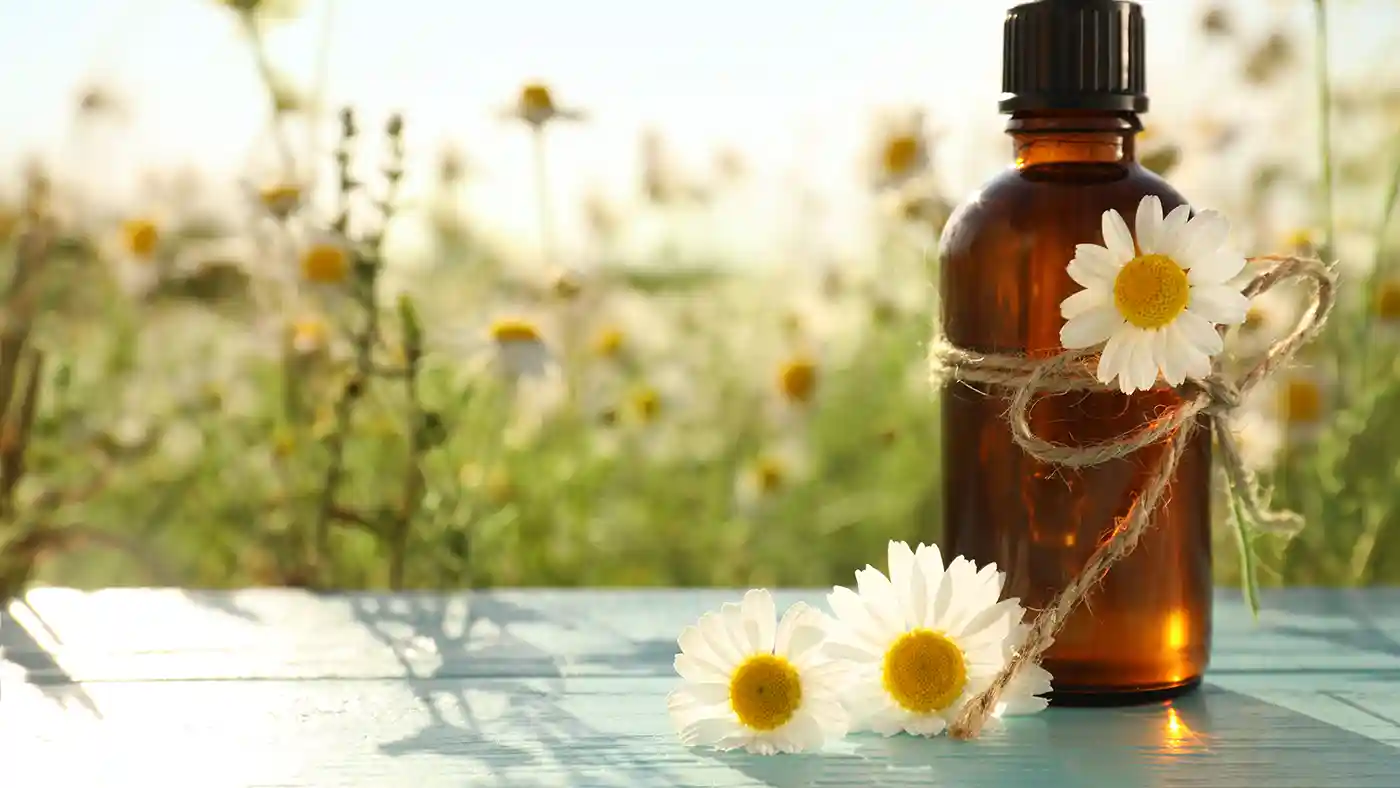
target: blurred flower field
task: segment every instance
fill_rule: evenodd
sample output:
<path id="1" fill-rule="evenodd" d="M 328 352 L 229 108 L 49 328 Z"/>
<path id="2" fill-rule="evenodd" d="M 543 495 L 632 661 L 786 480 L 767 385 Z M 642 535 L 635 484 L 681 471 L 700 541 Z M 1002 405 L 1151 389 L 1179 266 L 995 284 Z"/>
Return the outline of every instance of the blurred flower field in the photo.
<path id="1" fill-rule="evenodd" d="M 553 205 L 547 164 L 550 139 L 589 117 L 543 83 L 523 84 L 512 107 L 483 106 L 534 139 L 541 235 L 537 260 L 524 261 L 484 240 L 455 199 L 471 170 L 458 150 L 443 150 L 429 200 L 402 199 L 405 117 L 366 125 L 352 108 L 324 108 L 279 77 L 261 42 L 278 9 L 264 0 L 224 0 L 225 10 L 242 27 L 269 100 L 268 163 L 232 186 L 154 168 L 143 191 L 116 204 L 96 199 L 60 167 L 35 163 L 0 191 L 3 306 L 0 355 L 0 597 L 32 584 L 435 588 L 510 585 L 825 585 L 848 575 L 853 556 L 874 556 L 890 539 L 937 540 L 941 505 L 938 403 L 922 355 L 937 315 L 937 234 L 957 197 L 941 193 L 930 175 L 935 120 L 915 110 L 873 122 L 866 183 L 881 239 L 867 261 L 740 270 L 662 248 L 654 265 L 623 264 L 609 253 L 633 215 L 608 204 Z M 1242 38 L 1221 4 L 1200 18 L 1200 35 L 1238 53 L 1240 92 L 1282 97 L 1279 117 L 1160 119 L 1141 143 L 1144 164 L 1171 177 L 1217 171 L 1232 184 L 1209 192 L 1247 254 L 1296 253 L 1340 260 L 1344 298 L 1323 342 L 1248 405 L 1237 426 L 1249 460 L 1283 504 L 1305 514 L 1309 528 L 1293 540 L 1258 539 L 1262 584 L 1368 584 L 1400 581 L 1400 235 L 1394 218 L 1400 175 L 1400 79 L 1334 86 L 1316 66 L 1320 38 Z M 745 177 L 745 162 L 724 152 L 703 179 L 669 169 L 662 136 L 642 139 L 638 206 L 654 219 L 702 205 Z M 1284 330 L 1299 302 L 1277 290 L 1258 300 L 1230 347 L 1244 359 Z M 121 123 L 121 103 L 96 86 L 75 101 L 75 122 L 88 140 Z M 565 209 L 586 215 L 596 252 L 585 266 L 556 248 L 551 219 Z M 405 222 L 428 228 L 432 266 L 394 266 L 386 241 Z M 1237 551 L 1220 509 L 1219 580 L 1238 583 Z"/>

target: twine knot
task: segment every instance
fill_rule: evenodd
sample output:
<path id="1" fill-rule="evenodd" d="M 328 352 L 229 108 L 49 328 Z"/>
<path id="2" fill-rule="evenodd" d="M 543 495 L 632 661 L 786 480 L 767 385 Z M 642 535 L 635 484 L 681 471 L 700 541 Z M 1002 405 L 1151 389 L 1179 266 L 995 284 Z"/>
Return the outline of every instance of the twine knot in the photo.
<path id="1" fill-rule="evenodd" d="M 1207 398 L 1207 403 L 1202 410 L 1204 414 L 1217 417 L 1228 416 L 1242 404 L 1243 394 L 1235 384 L 1218 376 L 1212 375 L 1202 380 L 1190 382 L 1194 387 Z"/>
<path id="2" fill-rule="evenodd" d="M 1226 476 L 1245 514 L 1260 530 L 1291 535 L 1303 526 L 1302 518 L 1292 512 L 1267 510 L 1255 479 L 1242 460 L 1228 419 L 1257 385 L 1289 360 L 1320 332 L 1335 302 L 1336 280 L 1332 270 L 1318 260 L 1270 254 L 1249 262 L 1272 264 L 1247 284 L 1242 292 L 1249 299 L 1288 279 L 1308 282 L 1313 296 L 1292 330 L 1237 377 L 1227 377 L 1219 370 L 1179 387 L 1182 403 L 1161 413 L 1136 430 L 1101 443 L 1084 446 L 1060 444 L 1035 434 L 1028 416 L 1037 396 L 1078 391 L 1114 391 L 1097 380 L 1092 360 L 1099 352 L 1091 350 L 1066 351 L 1048 358 L 976 353 L 936 338 L 929 353 L 934 383 L 950 380 L 1012 388 L 1007 418 L 1013 439 L 1026 454 L 1039 461 L 1070 468 L 1088 467 L 1125 457 L 1145 447 L 1166 441 L 1167 445 L 1127 514 L 1116 523 L 1112 535 L 1098 546 L 1083 568 L 1034 620 L 1025 639 L 987 689 L 969 701 L 948 731 L 959 739 L 974 738 L 995 710 L 1002 693 L 1025 665 L 1037 663 L 1064 622 L 1109 568 L 1132 552 L 1147 529 L 1196 428 L 1203 425 L 1214 433 Z"/>

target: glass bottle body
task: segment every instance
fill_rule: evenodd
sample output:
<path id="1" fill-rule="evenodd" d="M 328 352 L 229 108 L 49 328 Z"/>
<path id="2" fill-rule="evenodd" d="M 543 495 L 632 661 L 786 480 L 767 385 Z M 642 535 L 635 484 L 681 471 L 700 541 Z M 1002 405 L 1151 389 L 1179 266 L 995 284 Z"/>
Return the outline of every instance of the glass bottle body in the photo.
<path id="1" fill-rule="evenodd" d="M 1061 301 L 1079 289 L 1065 271 L 1078 243 L 1102 243 L 1102 212 L 1115 208 L 1132 228 L 1139 200 L 1155 194 L 1167 212 L 1186 201 L 1169 184 L 1134 161 L 1135 134 L 1141 127 L 1134 114 L 1042 113 L 1013 116 L 1010 125 L 1017 165 L 994 179 L 955 212 L 944 232 L 940 253 L 943 332 L 957 346 L 990 353 L 1060 352 Z M 1041 463 L 1026 455 L 1013 441 L 1005 417 L 1005 392 L 985 392 L 951 381 L 942 390 L 945 553 L 993 563 L 1007 573 L 1006 593 L 1033 609 L 1045 608 L 1132 504 L 1163 447 L 1154 445 L 1122 459 L 1078 470 Z M 1179 466 L 1153 526 L 1134 553 L 1114 566 L 1087 600 L 1070 616 L 1043 662 L 1054 678 L 1054 703 L 1129 703 L 1179 694 L 1197 686 L 1208 662 L 1211 630 L 1210 431 L 1199 428 Z M 1112 391 L 1041 396 L 1032 407 L 1030 423 L 1041 437 L 1073 445 L 1105 441 L 1135 429 L 1180 398 L 1169 386 L 1127 396 Z"/>

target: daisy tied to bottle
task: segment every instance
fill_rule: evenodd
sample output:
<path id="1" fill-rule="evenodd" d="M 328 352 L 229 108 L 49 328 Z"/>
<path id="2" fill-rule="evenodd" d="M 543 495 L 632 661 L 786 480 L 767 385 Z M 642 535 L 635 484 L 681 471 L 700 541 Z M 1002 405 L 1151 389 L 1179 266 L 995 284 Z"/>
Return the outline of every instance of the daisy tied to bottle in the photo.
<path id="1" fill-rule="evenodd" d="M 1169 697 L 1197 688 L 1208 663 L 1211 622 L 1211 437 L 1229 486 L 1237 536 L 1248 564 L 1251 529 L 1292 533 L 1302 524 L 1295 514 L 1268 512 L 1235 444 L 1228 419 L 1242 399 L 1318 333 L 1334 301 L 1334 273 L 1320 261 L 1275 255 L 1253 259 L 1259 273 L 1242 286 L 1230 284 L 1247 262 L 1229 247 L 1229 223 L 1215 211 L 1195 211 L 1184 197 L 1136 160 L 1136 144 L 1146 109 L 1144 18 L 1138 3 L 1113 0 L 1041 0 L 1013 7 L 1006 16 L 1002 111 L 1008 114 L 1016 163 L 955 212 L 941 236 L 942 322 L 929 354 L 944 421 L 945 551 L 1008 567 L 1007 591 L 1039 612 L 997 673 L 948 725 L 952 736 L 974 738 L 1024 673 L 1042 662 L 1056 678 L 1052 703 L 1128 704 Z M 1291 330 L 1229 377 L 1215 364 L 1225 327 L 1243 323 L 1253 297 L 1288 279 L 1302 280 L 1313 295 Z"/>

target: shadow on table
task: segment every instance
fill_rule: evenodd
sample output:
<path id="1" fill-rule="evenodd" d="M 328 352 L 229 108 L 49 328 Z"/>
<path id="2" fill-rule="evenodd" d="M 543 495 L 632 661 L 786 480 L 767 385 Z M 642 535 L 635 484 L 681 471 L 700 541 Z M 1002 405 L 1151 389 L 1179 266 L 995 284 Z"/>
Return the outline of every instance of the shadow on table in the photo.
<path id="1" fill-rule="evenodd" d="M 682 784 L 662 770 L 648 764 L 643 752 L 629 752 L 627 743 L 598 730 L 557 703 L 564 690 L 564 676 L 557 657 L 518 635 L 521 627 L 567 634 L 576 626 L 567 616 L 556 617 L 484 591 L 465 596 L 356 597 L 350 603 L 355 617 L 396 655 L 408 678 L 406 682 L 431 720 L 417 734 L 378 745 L 381 752 L 393 756 L 425 753 L 475 760 L 478 775 L 493 778 L 493 785 L 538 788 L 541 772 L 559 776 L 568 784 L 596 781 L 600 773 L 660 788 Z M 593 663 L 626 665 L 664 652 L 667 662 L 674 654 L 674 642 L 641 641 L 631 644 L 627 654 L 589 656 Z M 414 653 L 430 647 L 441 659 L 442 665 L 427 674 L 415 669 Z M 460 668 L 468 660 L 472 686 L 464 687 Z M 599 746 L 585 745 L 592 738 Z"/>
<path id="2" fill-rule="evenodd" d="M 1215 788 L 1266 786 L 1273 788 L 1394 788 L 1397 752 L 1384 744 L 1258 700 L 1209 685 L 1197 694 L 1168 703 L 1124 709 L 1055 709 L 1039 716 L 1008 720 L 1004 730 L 990 732 L 973 742 L 900 736 L 887 738 L 861 733 L 823 753 L 767 757 L 735 753 L 699 755 L 741 773 L 759 785 L 786 788 L 857 786 L 864 788 L 971 788 L 1014 785 L 1114 786 L 1197 786 Z"/>
<path id="3" fill-rule="evenodd" d="M 29 629 L 12 615 L 8 609 L 0 609 L 0 659 L 23 669 L 26 683 L 38 688 L 43 696 L 66 709 L 76 706 L 100 719 L 102 715 L 89 694 L 57 661 Z M 24 600 L 15 600 L 10 605 L 25 612 L 24 619 L 36 626 L 45 627 L 42 617 Z M 47 634 L 50 639 L 57 641 L 58 635 L 50 630 Z"/>

